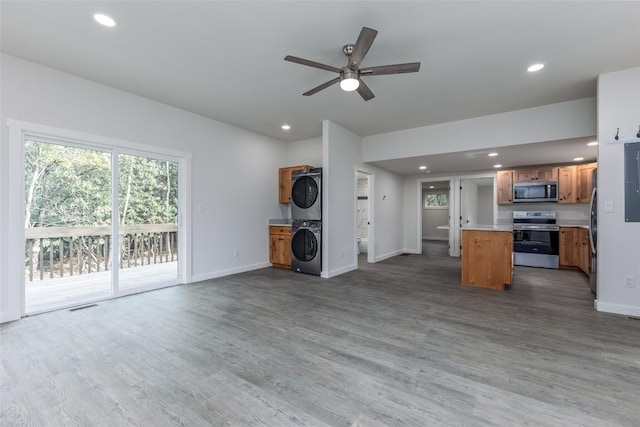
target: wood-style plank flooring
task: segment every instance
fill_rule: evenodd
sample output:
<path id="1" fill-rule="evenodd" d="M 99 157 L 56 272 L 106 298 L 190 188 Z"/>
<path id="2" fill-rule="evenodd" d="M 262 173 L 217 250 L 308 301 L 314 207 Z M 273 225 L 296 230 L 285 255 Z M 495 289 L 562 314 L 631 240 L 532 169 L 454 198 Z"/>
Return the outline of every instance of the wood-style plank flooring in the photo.
<path id="1" fill-rule="evenodd" d="M 505 292 L 460 286 L 460 259 L 447 257 L 444 245 L 428 244 L 423 255 L 398 256 L 369 266 L 361 255 L 361 269 L 329 280 L 272 268 L 101 302 L 93 308 L 52 312 L 1 325 L 0 424 L 44 426 L 228 426 L 243 425 L 294 426 L 636 426 L 640 425 L 640 321 L 595 311 L 586 278 L 579 272 L 516 267 L 513 286 Z"/>

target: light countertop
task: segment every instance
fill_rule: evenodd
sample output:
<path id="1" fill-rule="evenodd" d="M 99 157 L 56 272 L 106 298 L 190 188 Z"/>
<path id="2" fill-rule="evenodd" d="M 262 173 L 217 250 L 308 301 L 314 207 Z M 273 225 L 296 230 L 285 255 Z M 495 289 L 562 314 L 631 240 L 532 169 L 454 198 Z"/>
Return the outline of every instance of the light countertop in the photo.
<path id="1" fill-rule="evenodd" d="M 293 224 L 292 223 L 291 219 L 269 219 L 268 221 L 268 225 L 271 226 L 290 226 Z"/>
<path id="2" fill-rule="evenodd" d="M 461 227 L 461 230 L 488 231 L 512 232 L 513 228 L 511 224 L 468 224 Z M 451 228 L 447 225 L 437 226 L 437 229 L 442 230 L 448 230 Z"/>
<path id="3" fill-rule="evenodd" d="M 491 231 L 505 231 L 510 232 L 514 230 L 512 224 L 469 224 L 461 226 L 461 230 Z M 589 230 L 589 225 L 584 223 L 572 222 L 564 223 L 566 222 L 562 222 L 555 225 L 562 227 L 571 227 L 585 229 Z M 442 225 L 437 227 L 438 230 L 448 230 L 451 228 L 447 225 Z"/>

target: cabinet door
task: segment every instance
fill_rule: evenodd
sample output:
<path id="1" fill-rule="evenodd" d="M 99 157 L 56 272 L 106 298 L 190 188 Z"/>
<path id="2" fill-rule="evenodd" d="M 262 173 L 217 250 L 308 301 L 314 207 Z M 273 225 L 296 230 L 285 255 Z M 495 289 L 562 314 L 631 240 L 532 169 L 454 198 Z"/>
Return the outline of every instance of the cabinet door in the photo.
<path id="1" fill-rule="evenodd" d="M 287 167 L 279 169 L 279 203 L 290 203 L 291 201 L 292 172 L 298 170 L 306 169 L 312 167 L 307 165 L 299 165 L 297 166 Z"/>
<path id="2" fill-rule="evenodd" d="M 559 250 L 559 265 L 567 267 L 574 267 L 578 266 L 579 259 L 578 252 L 579 247 L 578 230 L 577 228 L 569 227 L 560 227 Z"/>
<path id="3" fill-rule="evenodd" d="M 497 204 L 512 204 L 513 190 L 513 175 L 512 171 L 497 171 Z"/>
<path id="4" fill-rule="evenodd" d="M 577 198 L 576 191 L 576 182 L 577 170 L 576 166 L 567 166 L 558 168 L 558 203 L 576 203 Z"/>
<path id="5" fill-rule="evenodd" d="M 592 189 L 592 172 L 596 167 L 598 163 L 592 163 L 588 164 L 580 165 L 577 168 L 577 203 L 589 203 L 590 201 Z"/>
<path id="6" fill-rule="evenodd" d="M 279 168 L 279 203 L 290 203 L 291 183 L 291 168 L 287 167 L 288 168 Z"/>
<path id="7" fill-rule="evenodd" d="M 554 167 L 550 167 L 548 168 L 540 168 L 536 169 L 536 179 L 534 180 L 541 181 L 558 181 L 558 168 Z"/>
<path id="8" fill-rule="evenodd" d="M 535 181 L 537 176 L 536 170 L 534 169 L 530 169 L 526 170 L 522 169 L 524 170 L 520 170 L 513 171 L 513 182 L 526 182 Z"/>
<path id="9" fill-rule="evenodd" d="M 591 254 L 591 250 L 588 233 L 588 230 L 580 229 L 580 238 L 579 261 L 579 267 L 584 273 L 589 274 L 590 272 Z"/>

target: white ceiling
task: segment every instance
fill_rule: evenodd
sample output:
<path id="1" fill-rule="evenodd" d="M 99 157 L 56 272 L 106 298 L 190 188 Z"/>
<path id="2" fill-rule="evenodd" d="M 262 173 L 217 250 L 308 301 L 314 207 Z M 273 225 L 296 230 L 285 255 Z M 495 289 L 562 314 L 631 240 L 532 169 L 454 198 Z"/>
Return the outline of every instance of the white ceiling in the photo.
<path id="1" fill-rule="evenodd" d="M 410 2 L 388 1 L 278 1 L 107 1 L 1 1 L 1 51 L 284 141 L 297 141 L 321 135 L 321 120 L 329 119 L 363 136 L 596 96 L 596 75 L 640 65 L 640 2 L 605 1 L 529 2 L 446 1 Z M 365 80 L 377 98 L 365 103 L 357 93 L 342 92 L 336 85 L 308 98 L 300 94 L 336 76 L 332 73 L 283 61 L 288 54 L 340 67 L 347 63 L 341 49 L 344 44 L 353 43 L 363 25 L 380 31 L 362 66 L 369 66 L 418 61 L 422 62 L 420 73 L 369 77 Z M 91 17 L 97 12 L 107 13 L 119 23 L 113 30 L 97 25 Z M 526 66 L 539 61 L 547 65 L 540 73 L 526 73 Z M 415 173 L 390 162 L 383 166 L 402 173 Z M 285 122 L 293 127 L 287 133 L 279 128 Z M 446 161 L 447 155 L 438 156 L 438 163 Z"/>

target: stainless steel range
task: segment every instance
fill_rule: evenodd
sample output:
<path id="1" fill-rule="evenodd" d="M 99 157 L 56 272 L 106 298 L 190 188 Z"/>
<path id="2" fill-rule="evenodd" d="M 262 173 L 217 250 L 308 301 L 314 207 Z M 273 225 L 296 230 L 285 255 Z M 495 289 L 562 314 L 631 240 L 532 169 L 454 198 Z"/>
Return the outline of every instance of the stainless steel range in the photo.
<path id="1" fill-rule="evenodd" d="M 514 264 L 517 265 L 559 269 L 559 226 L 556 225 L 556 211 L 513 211 L 513 238 Z"/>

